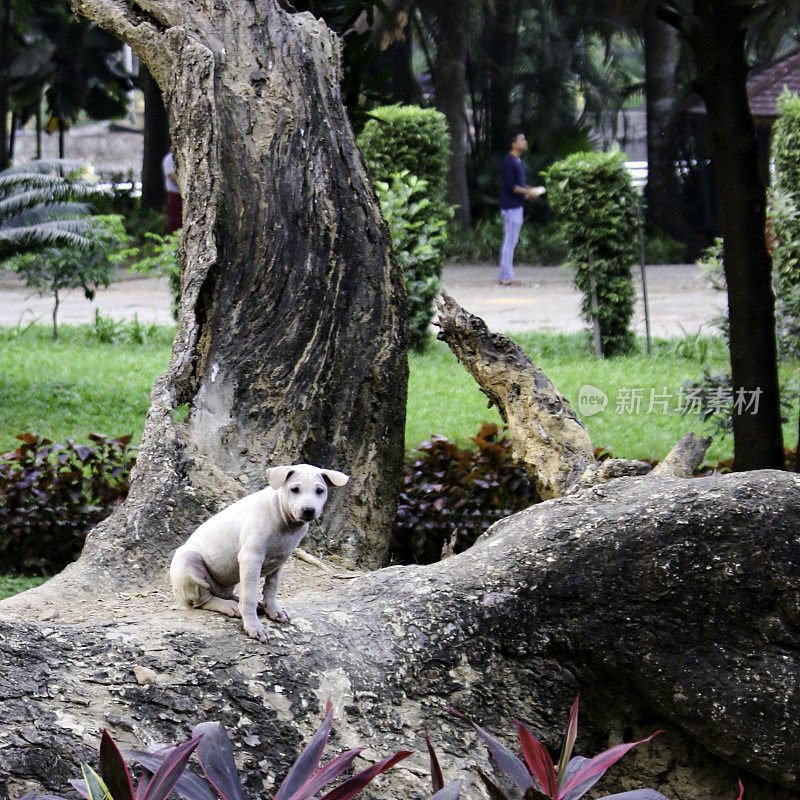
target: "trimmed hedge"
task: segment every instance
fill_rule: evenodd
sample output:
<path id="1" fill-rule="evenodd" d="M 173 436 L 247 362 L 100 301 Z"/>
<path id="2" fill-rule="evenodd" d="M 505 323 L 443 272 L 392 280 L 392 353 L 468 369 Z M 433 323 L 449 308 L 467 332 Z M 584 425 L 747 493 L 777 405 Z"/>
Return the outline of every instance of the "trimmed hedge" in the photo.
<path id="1" fill-rule="evenodd" d="M 450 146 L 450 137 L 445 116 L 438 110 L 399 105 L 378 107 L 369 113 L 371 117 L 358 137 L 358 145 L 364 157 L 368 172 L 372 180 L 390 182 L 391 176 L 404 170 L 428 182 L 428 195 L 433 206 L 432 211 L 437 214 L 445 202 L 446 184 Z"/>
<path id="2" fill-rule="evenodd" d="M 630 271 L 638 258 L 638 199 L 620 153 L 576 153 L 550 166 L 544 173 L 549 203 L 559 223 L 568 246 L 570 263 L 575 269 L 576 287 L 583 293 L 582 315 L 591 324 L 591 280 L 593 276 L 598 302 L 602 349 L 605 357 L 628 353 L 634 348 L 635 338 L 630 326 L 634 311 L 634 290 Z"/>
<path id="3" fill-rule="evenodd" d="M 779 117 L 773 127 L 771 148 L 775 163 L 776 173 L 776 181 L 775 188 L 781 191 L 786 192 L 796 197 L 800 196 L 800 96 L 785 89 L 777 101 Z"/>
<path id="4" fill-rule="evenodd" d="M 430 213 L 431 203 L 427 195 L 427 182 L 404 171 L 391 176 L 391 182 L 375 181 L 375 187 L 378 194 L 384 218 L 389 226 L 396 261 L 403 271 L 408 307 L 409 346 L 418 351 L 423 351 L 430 337 L 430 323 L 434 313 L 434 301 L 441 290 L 441 277 L 443 262 L 443 246 L 447 236 L 446 221 Z"/>

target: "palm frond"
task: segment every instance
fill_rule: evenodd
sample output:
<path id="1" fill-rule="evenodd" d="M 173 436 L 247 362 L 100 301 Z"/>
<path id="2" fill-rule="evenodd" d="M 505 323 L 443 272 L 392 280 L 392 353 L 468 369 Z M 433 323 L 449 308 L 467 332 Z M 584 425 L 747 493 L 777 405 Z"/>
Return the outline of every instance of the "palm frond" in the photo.
<path id="1" fill-rule="evenodd" d="M 40 188 L 16 192 L 0 199 L 0 225 L 3 225 L 3 220 L 7 217 L 28 209 L 40 207 L 45 208 L 53 206 L 61 206 L 78 198 L 71 187 L 63 185 L 51 188 Z"/>
<path id="2" fill-rule="evenodd" d="M 17 164 L 7 168 L 0 173 L 1 176 L 27 174 L 46 174 L 66 176 L 70 176 L 83 169 L 87 166 L 85 162 L 79 160 L 69 159 L 39 159 Z"/>
<path id="3" fill-rule="evenodd" d="M 73 220 L 80 223 L 79 227 L 88 229 L 94 225 L 94 221 L 91 217 L 91 207 L 88 203 L 65 202 L 44 206 L 40 206 L 23 209 L 17 213 L 6 216 L 0 216 L 0 229 L 9 228 L 26 227 L 53 221 L 66 221 Z"/>
<path id="4" fill-rule="evenodd" d="M 81 221 L 71 220 L 53 221 L 34 226 L 0 229 L 0 259 L 6 259 L 21 252 L 36 248 L 51 246 L 68 246 L 86 249 L 92 246 L 92 240 L 84 236 L 75 225 Z"/>
<path id="5" fill-rule="evenodd" d="M 88 248 L 94 244 L 89 235 L 95 225 L 95 218 L 90 216 L 91 208 L 86 202 L 79 202 L 93 190 L 76 174 L 82 162 L 63 160 L 28 162 L 0 172 L 0 259 L 5 259 L 29 250 L 52 246 Z"/>

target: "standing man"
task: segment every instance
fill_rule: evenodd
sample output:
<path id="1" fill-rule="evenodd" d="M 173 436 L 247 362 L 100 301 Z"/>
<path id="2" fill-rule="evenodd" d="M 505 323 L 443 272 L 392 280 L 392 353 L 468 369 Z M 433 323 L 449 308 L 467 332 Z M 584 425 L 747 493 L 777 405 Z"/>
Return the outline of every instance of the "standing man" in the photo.
<path id="1" fill-rule="evenodd" d="M 180 192 L 180 188 L 177 182 L 177 176 L 174 163 L 173 155 L 170 150 L 164 157 L 162 161 L 162 169 L 164 177 L 164 185 L 166 193 L 167 233 L 169 234 L 182 227 L 182 198 Z"/>
<path id="2" fill-rule="evenodd" d="M 499 283 L 503 285 L 521 285 L 520 281 L 514 279 L 513 256 L 519 237 L 523 221 L 523 207 L 525 199 L 538 197 L 545 192 L 544 186 L 528 187 L 525 181 L 524 165 L 519 157 L 528 149 L 527 137 L 518 129 L 512 129 L 508 135 L 509 151 L 502 162 L 501 173 L 501 197 L 500 206 L 503 219 L 504 235 L 500 258 Z"/>

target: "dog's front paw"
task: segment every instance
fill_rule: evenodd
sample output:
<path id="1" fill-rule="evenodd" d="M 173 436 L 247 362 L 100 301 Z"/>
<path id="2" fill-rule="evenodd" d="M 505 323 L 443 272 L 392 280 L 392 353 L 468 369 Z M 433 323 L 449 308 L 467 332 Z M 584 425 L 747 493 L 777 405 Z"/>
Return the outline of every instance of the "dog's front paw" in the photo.
<path id="1" fill-rule="evenodd" d="M 269 632 L 267 626 L 259 621 L 251 622 L 252 623 L 245 622 L 244 627 L 245 631 L 250 638 L 257 639 L 262 642 L 266 642 L 269 637 Z"/>
<path id="2" fill-rule="evenodd" d="M 261 601 L 258 606 L 264 611 L 268 618 L 274 621 L 284 623 L 290 622 L 290 616 L 286 610 L 281 605 L 276 602 Z"/>

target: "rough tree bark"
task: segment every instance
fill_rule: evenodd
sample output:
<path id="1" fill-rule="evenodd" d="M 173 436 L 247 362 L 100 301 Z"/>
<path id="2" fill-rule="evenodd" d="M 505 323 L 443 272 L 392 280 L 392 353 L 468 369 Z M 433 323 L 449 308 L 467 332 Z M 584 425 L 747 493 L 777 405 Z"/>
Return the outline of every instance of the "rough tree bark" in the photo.
<path id="1" fill-rule="evenodd" d="M 542 370 L 508 337 L 489 331 L 484 321 L 466 311 L 447 295 L 442 295 L 437 302 L 439 338 L 446 342 L 463 365 L 476 380 L 491 406 L 496 406 L 504 422 L 508 425 L 515 456 L 526 468 L 541 499 L 549 499 L 560 495 L 577 482 L 594 460 L 593 446 L 585 425 Z"/>
<path id="2" fill-rule="evenodd" d="M 339 96 L 339 44 L 332 32 L 309 14 L 287 14 L 272 0 L 232 0 L 201 8 L 189 0 L 138 3 L 131 0 L 75 0 L 74 8 L 129 43 L 161 87 L 170 118 L 174 153 L 184 196 L 183 287 L 178 330 L 169 369 L 155 386 L 130 497 L 123 508 L 93 533 L 77 573 L 108 562 L 125 574 L 148 568 L 140 543 L 153 541 L 163 557 L 200 521 L 225 503 L 264 486 L 264 471 L 272 464 L 305 462 L 334 467 L 352 475 L 346 491 L 337 494 L 326 521 L 308 546 L 324 547 L 346 560 L 377 566 L 386 558 L 402 457 L 406 378 L 404 301 L 401 276 L 390 258 L 390 243 Z"/>

